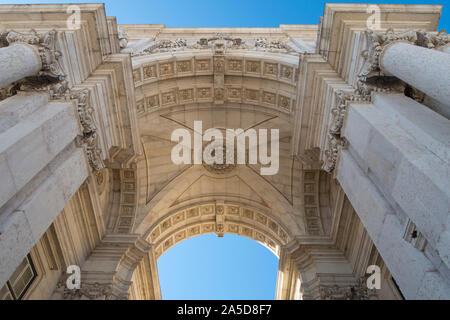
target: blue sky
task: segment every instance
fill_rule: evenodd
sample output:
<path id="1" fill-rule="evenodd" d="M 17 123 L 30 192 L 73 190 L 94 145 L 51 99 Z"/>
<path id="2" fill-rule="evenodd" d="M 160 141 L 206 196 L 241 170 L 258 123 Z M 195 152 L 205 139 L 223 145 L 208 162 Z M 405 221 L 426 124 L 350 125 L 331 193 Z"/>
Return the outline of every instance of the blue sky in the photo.
<path id="1" fill-rule="evenodd" d="M 413 1 L 409 0 L 365 1 L 337 0 L 326 1 L 322 0 L 204 0 L 108 0 L 101 1 L 77 0 L 66 1 L 62 0 L 48 1 L 44 0 L 0 0 L 0 3 L 72 3 L 101 2 L 106 3 L 106 14 L 112 16 L 116 16 L 119 24 L 164 24 L 168 27 L 276 27 L 280 24 L 318 24 L 319 17 L 323 16 L 324 2 L 339 3 L 384 3 L 417 4 L 444 4 L 440 28 L 445 29 L 450 29 L 450 0 L 419 0 Z"/>
<path id="2" fill-rule="evenodd" d="M 223 239 L 210 234 L 189 239 L 171 248 L 158 260 L 158 266 L 163 298 L 168 299 L 274 299 L 278 260 L 268 249 L 249 239 L 233 235 L 226 235 Z M 119 24 L 164 24 L 168 27 L 277 27 L 281 24 L 318 24 L 319 18 L 323 13 L 325 0 L 294 0 L 284 1 L 254 0 L 250 1 L 240 0 L 138 0 L 70 1 L 58 0 L 54 1 L 36 0 L 17 1 L 13 0 L 0 0 L 0 3 L 68 3 L 105 2 L 106 14 L 110 16 L 116 16 Z M 439 28 L 450 30 L 450 0 L 421 0 L 417 1 L 403 0 L 394 0 L 382 1 L 360 1 L 364 3 L 444 4 Z M 331 2 L 357 3 L 358 1 L 336 0 Z"/>
<path id="3" fill-rule="evenodd" d="M 248 300 L 261 299 L 267 300 L 274 299 L 278 266 L 278 258 L 265 247 L 253 240 L 233 234 L 226 234 L 222 239 L 213 234 L 206 234 L 185 240 L 171 248 L 158 259 L 158 269 L 163 299 L 202 299 L 211 300 L 244 299 Z"/>

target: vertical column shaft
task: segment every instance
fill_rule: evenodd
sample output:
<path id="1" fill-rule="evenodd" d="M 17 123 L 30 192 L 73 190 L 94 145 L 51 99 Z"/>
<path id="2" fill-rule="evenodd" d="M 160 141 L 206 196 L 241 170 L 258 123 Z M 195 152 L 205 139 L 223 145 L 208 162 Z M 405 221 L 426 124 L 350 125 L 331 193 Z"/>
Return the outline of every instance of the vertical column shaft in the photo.
<path id="1" fill-rule="evenodd" d="M 0 74 L 0 88 L 2 88 L 25 77 L 36 75 L 42 69 L 42 62 L 38 50 L 31 45 L 21 43 L 5 47 L 0 49 L 0 62 L 2 70 Z"/>

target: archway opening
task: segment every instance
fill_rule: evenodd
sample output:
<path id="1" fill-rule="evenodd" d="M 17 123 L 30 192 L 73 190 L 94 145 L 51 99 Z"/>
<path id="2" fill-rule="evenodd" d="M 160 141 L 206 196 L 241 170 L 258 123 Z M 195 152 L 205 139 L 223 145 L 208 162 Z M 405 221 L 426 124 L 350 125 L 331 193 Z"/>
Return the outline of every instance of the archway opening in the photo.
<path id="1" fill-rule="evenodd" d="M 275 298 L 276 285 L 278 268 L 278 258 L 268 248 L 253 240 L 245 237 L 232 234 L 226 234 L 221 239 L 214 234 L 204 234 L 183 241 L 166 251 L 158 260 L 158 268 L 162 297 L 164 299 L 190 299 L 194 300 L 201 299 L 219 299 L 223 300 L 236 299 L 259 299 L 270 300 Z"/>

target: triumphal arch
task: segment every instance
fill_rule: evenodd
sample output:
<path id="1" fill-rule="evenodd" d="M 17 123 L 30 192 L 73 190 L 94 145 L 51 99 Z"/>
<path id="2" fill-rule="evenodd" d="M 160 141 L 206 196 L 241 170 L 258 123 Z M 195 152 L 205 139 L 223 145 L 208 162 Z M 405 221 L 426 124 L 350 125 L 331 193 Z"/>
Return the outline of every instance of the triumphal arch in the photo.
<path id="1" fill-rule="evenodd" d="M 115 17 L 107 17 L 102 4 L 0 5 L 0 299 L 161 299 L 156 260 L 171 247 L 188 238 L 207 233 L 233 233 L 259 241 L 279 257 L 276 299 L 450 299 L 450 37 L 438 28 L 442 5 L 393 5 L 327 4 L 317 25 L 281 25 L 277 28 L 168 28 L 163 25 L 117 25 Z M 246 160 L 242 163 L 173 163 L 171 134 L 179 128 L 195 134 L 194 121 L 201 121 L 203 131 L 213 127 L 223 132 L 230 128 L 278 130 L 277 143 L 279 154 L 276 174 L 262 174 L 263 163 Z M 79 267 L 82 281 L 69 289 L 67 277 Z M 378 289 L 366 284 L 373 271 L 380 276 Z M 233 151 L 226 143 L 222 148 L 223 157 Z M 189 143 L 183 147 L 190 153 L 193 146 Z M 374 28 L 367 22 L 378 18 Z"/>

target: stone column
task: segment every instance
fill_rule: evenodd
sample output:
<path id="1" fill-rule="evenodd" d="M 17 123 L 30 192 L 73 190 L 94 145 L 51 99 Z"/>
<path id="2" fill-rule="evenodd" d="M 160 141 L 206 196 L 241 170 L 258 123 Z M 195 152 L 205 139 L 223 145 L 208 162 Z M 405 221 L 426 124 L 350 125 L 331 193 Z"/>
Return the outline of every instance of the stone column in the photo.
<path id="1" fill-rule="evenodd" d="M 392 75 L 400 79 L 435 99 L 443 103 L 448 103 L 450 100 L 450 56 L 446 53 L 436 50 L 432 50 L 403 42 L 396 42 L 386 46 L 382 52 L 379 61 L 381 71 L 387 75 Z"/>
<path id="2" fill-rule="evenodd" d="M 448 214 L 450 206 L 450 184 L 448 178 L 450 170 L 450 154 L 449 150 L 450 121 L 403 94 L 386 94 L 376 93 L 373 98 L 373 103 L 361 102 L 349 102 L 346 122 L 342 130 L 342 138 L 348 142 L 348 150 L 341 150 L 337 174 L 337 178 L 406 298 L 411 299 L 448 299 L 450 295 L 450 284 L 446 278 L 449 273 L 450 259 L 449 239 L 450 219 Z"/>
<path id="3" fill-rule="evenodd" d="M 0 89 L 23 78 L 35 75 L 41 70 L 42 66 L 41 58 L 37 49 L 31 45 L 25 44 L 18 44 L 3 48 L 0 48 L 0 62 L 2 67 L 2 71 L 0 74 Z"/>
<path id="4" fill-rule="evenodd" d="M 38 33 L 34 31 L 27 33 L 21 33 L 13 31 L 0 34 L 0 42 L 8 44 L 10 46 L 0 48 L 0 62 L 2 66 L 2 71 L 0 75 L 0 89 L 12 83 L 27 77 L 36 76 L 44 76 L 41 81 L 47 81 L 51 79 L 59 81 L 64 79 L 65 75 L 60 62 L 61 53 L 56 50 L 57 35 L 57 31 L 51 31 L 44 33 Z"/>
<path id="5" fill-rule="evenodd" d="M 430 97 L 445 105 L 450 101 L 450 93 L 448 89 L 450 85 L 450 56 L 442 50 L 450 50 L 446 47 L 450 44 L 450 37 L 443 31 L 436 33 L 411 31 L 405 32 L 395 32 L 391 28 L 383 33 L 374 32 L 370 30 L 365 32 L 368 49 L 361 53 L 365 60 L 359 74 L 357 83 L 358 91 L 362 96 L 369 97 L 372 91 L 379 91 L 404 90 L 403 82 L 421 91 Z"/>

